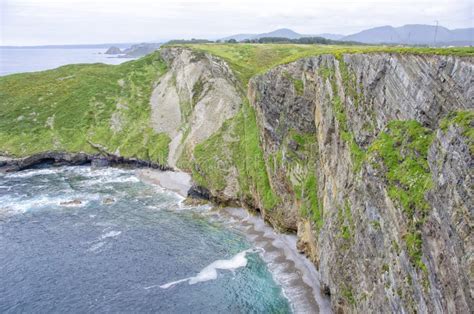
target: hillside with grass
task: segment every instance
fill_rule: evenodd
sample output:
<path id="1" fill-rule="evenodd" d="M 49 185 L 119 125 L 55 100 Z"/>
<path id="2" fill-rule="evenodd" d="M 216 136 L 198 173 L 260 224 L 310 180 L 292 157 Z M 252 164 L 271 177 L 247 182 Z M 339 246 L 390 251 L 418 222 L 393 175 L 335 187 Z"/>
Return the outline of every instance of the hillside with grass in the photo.
<path id="1" fill-rule="evenodd" d="M 169 140 L 166 135 L 153 133 L 149 120 L 150 112 L 149 100 L 153 85 L 166 70 L 166 65 L 158 53 L 154 53 L 136 61 L 127 62 L 117 66 L 98 64 L 68 65 L 57 69 L 40 72 L 10 75 L 0 78 L 0 154 L 15 157 L 25 156 L 46 151 L 60 151 L 98 153 L 100 149 L 108 153 L 165 163 Z"/>

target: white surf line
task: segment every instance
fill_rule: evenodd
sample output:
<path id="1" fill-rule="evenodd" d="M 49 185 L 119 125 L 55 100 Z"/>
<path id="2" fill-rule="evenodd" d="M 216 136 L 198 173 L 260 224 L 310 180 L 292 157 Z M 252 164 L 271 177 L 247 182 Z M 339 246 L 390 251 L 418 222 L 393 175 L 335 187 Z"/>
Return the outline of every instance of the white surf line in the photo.
<path id="1" fill-rule="evenodd" d="M 217 260 L 210 264 L 204 268 L 195 276 L 190 277 L 171 282 L 161 285 L 155 285 L 143 288 L 148 290 L 159 286 L 159 287 L 163 289 L 167 289 L 176 285 L 183 282 L 187 282 L 191 285 L 203 282 L 217 279 L 218 275 L 217 270 L 228 270 L 233 271 L 239 268 L 247 266 L 248 260 L 246 257 L 246 253 L 254 253 L 258 251 L 254 249 L 249 249 L 241 252 L 235 255 L 231 259 L 225 260 Z"/>
<path id="2" fill-rule="evenodd" d="M 323 297 L 320 291 L 320 276 L 314 265 L 303 255 L 296 251 L 296 243 L 297 239 L 295 235 L 278 234 L 274 229 L 266 224 L 261 217 L 250 215 L 246 210 L 239 208 L 225 208 L 221 211 L 226 217 L 227 222 L 230 218 L 234 218 L 234 227 L 241 230 L 254 245 L 261 246 L 266 249 L 261 254 L 262 258 L 267 264 L 269 269 L 277 282 L 282 286 L 284 294 L 291 302 L 294 312 L 301 313 L 313 312 L 311 303 L 317 303 L 320 313 L 332 313 L 329 299 Z M 307 299 L 312 297 L 312 301 Z"/>

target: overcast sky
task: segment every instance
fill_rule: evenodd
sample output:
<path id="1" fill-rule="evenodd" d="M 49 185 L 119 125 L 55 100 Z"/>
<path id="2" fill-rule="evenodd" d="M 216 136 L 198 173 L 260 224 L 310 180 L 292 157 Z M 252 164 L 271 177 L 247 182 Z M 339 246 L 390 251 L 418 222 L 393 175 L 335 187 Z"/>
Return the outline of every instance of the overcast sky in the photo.
<path id="1" fill-rule="evenodd" d="M 0 45 L 30 45 L 160 41 L 175 38 L 218 38 L 237 33 L 255 33 L 266 32 L 279 28 L 290 28 L 298 32 L 307 34 L 330 33 L 350 34 L 367 28 L 385 25 L 400 26 L 406 24 L 434 24 L 437 19 L 440 24 L 449 28 L 465 28 L 474 26 L 473 0 L 304 0 L 107 0 L 0 0 Z"/>

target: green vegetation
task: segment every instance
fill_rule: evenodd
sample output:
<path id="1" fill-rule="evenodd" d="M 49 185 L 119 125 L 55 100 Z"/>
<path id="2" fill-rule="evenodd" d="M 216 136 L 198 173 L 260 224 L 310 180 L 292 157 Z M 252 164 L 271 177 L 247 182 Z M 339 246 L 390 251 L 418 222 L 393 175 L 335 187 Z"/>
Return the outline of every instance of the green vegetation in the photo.
<path id="1" fill-rule="evenodd" d="M 340 96 L 336 84 L 335 72 L 333 68 L 324 67 L 320 69 L 320 75 L 325 79 L 330 81 L 333 93 L 332 104 L 336 120 L 337 120 L 342 140 L 346 142 L 350 151 L 355 173 L 360 170 L 366 154 L 365 151 L 360 148 L 355 139 L 354 135 L 350 130 L 348 123 L 348 120 L 343 101 Z M 337 56 L 343 79 L 344 88 L 348 91 L 353 91 L 353 87 L 351 87 L 355 82 L 348 79 L 350 75 L 346 65 L 340 56 Z M 353 93 L 352 98 L 353 96 L 354 101 L 358 101 L 359 97 L 359 93 Z"/>
<path id="2" fill-rule="evenodd" d="M 233 166 L 237 168 L 239 179 L 241 198 L 250 204 L 255 196 L 260 199 L 265 209 L 271 209 L 275 207 L 279 200 L 271 188 L 266 169 L 263 154 L 259 140 L 259 134 L 254 110 L 248 103 L 244 103 L 240 112 L 233 118 L 227 121 L 219 131 L 204 142 L 196 146 L 194 153 L 194 157 L 193 176 L 197 182 L 205 187 L 221 190 L 225 187 L 225 178 Z M 233 138 L 233 142 L 228 142 L 223 138 L 227 136 Z"/>
<path id="3" fill-rule="evenodd" d="M 445 118 L 440 122 L 440 128 L 445 131 L 452 125 L 456 125 L 461 129 L 462 135 L 466 137 L 469 141 L 468 146 L 469 144 L 471 154 L 474 154 L 474 110 L 468 110 L 464 111 L 460 111 L 452 112 Z"/>
<path id="4" fill-rule="evenodd" d="M 400 204 L 408 220 L 409 229 L 404 238 L 408 253 L 414 265 L 422 269 L 427 268 L 421 260 L 422 254 L 422 242 L 420 228 L 431 208 L 425 199 L 425 194 L 433 185 L 427 158 L 428 149 L 433 139 L 432 131 L 423 127 L 418 121 L 391 121 L 388 125 L 386 131 L 381 133 L 368 149 L 369 158 L 374 162 L 380 157 L 384 166 L 384 172 L 388 182 L 388 193 L 390 198 Z"/>
<path id="5" fill-rule="evenodd" d="M 351 207 L 347 200 L 343 208 L 339 208 L 338 210 L 337 217 L 338 224 L 340 225 L 340 237 L 345 240 L 350 241 L 353 239 L 354 235 L 354 230 L 355 226 L 352 218 Z M 345 249 L 349 246 L 344 246 Z"/>
<path id="6" fill-rule="evenodd" d="M 192 44 L 188 45 L 180 45 L 189 47 L 197 51 L 207 52 L 223 59 L 227 61 L 245 88 L 251 77 L 265 72 L 278 65 L 292 62 L 301 58 L 324 54 L 342 55 L 344 53 L 372 53 L 376 52 L 422 54 L 470 56 L 474 56 L 474 48 L 470 47 L 460 48 L 416 48 L 373 46 L 351 46 L 329 45 L 309 45 L 287 44 Z"/>
<path id="7" fill-rule="evenodd" d="M 23 156 L 44 151 L 56 150 L 74 152 L 97 152 L 97 146 L 110 153 L 120 152 L 123 156 L 152 160 L 164 164 L 166 161 L 169 139 L 167 135 L 154 133 L 150 125 L 150 108 L 149 101 L 152 85 L 166 69 L 165 64 L 157 52 L 141 59 L 115 66 L 99 64 L 81 65 L 70 65 L 47 71 L 12 75 L 0 78 L 0 153 L 16 156 Z"/>
<path id="8" fill-rule="evenodd" d="M 428 148 L 431 144 L 433 138 L 433 134 L 431 130 L 423 127 L 419 122 L 413 120 L 409 121 L 393 121 L 389 122 L 386 132 L 382 132 L 369 148 L 369 155 L 381 157 L 386 168 L 386 174 L 389 184 L 389 194 L 391 198 L 399 202 L 408 217 L 414 217 L 414 214 L 423 213 L 429 210 L 429 206 L 425 200 L 424 195 L 432 186 L 431 176 L 427 159 Z"/>
<path id="9" fill-rule="evenodd" d="M 199 100 L 202 96 L 202 94 L 204 90 L 204 84 L 202 80 L 200 78 L 195 84 L 193 87 L 192 92 L 192 94 L 193 106 L 198 103 Z"/>
<path id="10" fill-rule="evenodd" d="M 324 222 L 323 215 L 323 208 L 318 196 L 318 181 L 316 175 L 317 143 L 315 134 L 307 133 L 300 133 L 295 130 L 290 130 L 287 135 L 278 151 L 273 154 L 273 160 L 269 160 L 270 165 L 277 164 L 277 169 L 272 169 L 273 172 L 281 172 L 283 168 L 287 176 L 286 180 L 293 188 L 295 197 L 300 203 L 300 214 L 304 217 L 310 218 L 314 223 L 315 229 L 319 231 L 322 227 Z M 285 158 L 283 158 L 283 149 L 285 152 Z"/>
<path id="11" fill-rule="evenodd" d="M 286 72 L 283 72 L 284 76 L 292 83 L 296 93 L 296 95 L 301 96 L 304 94 L 304 84 L 303 80 L 296 78 L 293 77 L 290 73 Z"/>
<path id="12" fill-rule="evenodd" d="M 354 306 L 356 303 L 356 301 L 354 295 L 352 291 L 353 290 L 352 287 L 348 286 L 344 286 L 341 290 L 341 295 L 350 305 Z"/>

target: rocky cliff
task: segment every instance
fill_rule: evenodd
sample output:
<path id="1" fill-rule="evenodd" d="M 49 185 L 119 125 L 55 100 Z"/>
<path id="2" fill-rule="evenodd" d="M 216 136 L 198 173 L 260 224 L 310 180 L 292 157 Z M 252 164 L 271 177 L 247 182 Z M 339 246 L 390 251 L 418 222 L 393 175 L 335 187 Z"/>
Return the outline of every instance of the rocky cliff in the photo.
<path id="1" fill-rule="evenodd" d="M 105 155 L 114 160 L 151 161 L 162 167 L 168 166 L 191 172 L 199 192 L 222 204 L 234 204 L 259 211 L 265 220 L 278 230 L 298 233 L 298 247 L 320 270 L 325 293 L 330 294 L 333 309 L 346 312 L 471 312 L 473 305 L 472 173 L 474 144 L 474 60 L 473 56 L 435 55 L 430 51 L 389 53 L 366 47 L 366 54 L 351 48 L 337 49 L 308 46 L 268 45 L 206 45 L 197 48 L 168 47 L 153 55 L 115 67 L 89 66 L 72 66 L 37 74 L 12 76 L 0 79 L 0 94 L 3 106 L 0 115 L 0 151 L 5 155 L 23 157 L 46 151 L 87 152 L 92 156 Z"/>
<path id="2" fill-rule="evenodd" d="M 272 188 L 281 198 L 280 209 L 291 213 L 278 221 L 290 229 L 296 229 L 300 238 L 299 247 L 316 263 L 331 294 L 334 308 L 349 310 L 385 312 L 469 312 L 473 305 L 470 279 L 472 275 L 472 169 L 473 78 L 474 66 L 472 58 L 463 58 L 385 54 L 356 54 L 335 56 L 327 55 L 306 59 L 274 69 L 253 79 L 249 87 L 249 97 L 256 110 L 265 161 Z M 266 215 L 272 216 L 274 212 L 266 210 Z"/>
<path id="3" fill-rule="evenodd" d="M 252 79 L 248 87 L 249 106 L 243 104 L 241 113 L 226 122 L 224 127 L 209 140 L 198 146 L 189 159 L 196 178 L 220 200 L 232 200 L 260 211 L 265 219 L 279 229 L 298 232 L 299 247 L 317 266 L 335 309 L 361 312 L 468 312 L 473 305 L 470 282 L 472 263 L 472 140 L 474 63 L 472 58 L 375 53 L 329 55 L 307 58 L 275 68 Z M 249 147 L 248 132 L 254 132 L 250 119 L 255 119 L 261 153 Z M 264 173 L 252 173 L 248 165 L 263 168 Z M 214 179 L 214 172 L 219 173 L 225 180 Z M 243 167 L 239 164 L 241 159 L 246 159 Z"/>

